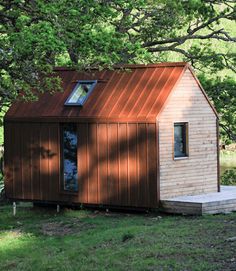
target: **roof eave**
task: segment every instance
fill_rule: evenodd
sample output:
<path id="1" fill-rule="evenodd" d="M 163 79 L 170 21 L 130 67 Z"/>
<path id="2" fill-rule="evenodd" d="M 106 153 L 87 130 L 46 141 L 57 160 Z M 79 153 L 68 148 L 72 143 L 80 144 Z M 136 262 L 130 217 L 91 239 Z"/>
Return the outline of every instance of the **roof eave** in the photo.
<path id="1" fill-rule="evenodd" d="M 215 108 L 211 101 L 210 100 L 203 87 L 200 82 L 196 76 L 194 71 L 192 67 L 190 66 L 192 65 L 188 65 L 188 67 L 190 71 L 198 85 L 206 99 L 208 103 L 212 109 L 215 114 L 218 120 L 219 118 L 219 117 L 218 113 Z"/>

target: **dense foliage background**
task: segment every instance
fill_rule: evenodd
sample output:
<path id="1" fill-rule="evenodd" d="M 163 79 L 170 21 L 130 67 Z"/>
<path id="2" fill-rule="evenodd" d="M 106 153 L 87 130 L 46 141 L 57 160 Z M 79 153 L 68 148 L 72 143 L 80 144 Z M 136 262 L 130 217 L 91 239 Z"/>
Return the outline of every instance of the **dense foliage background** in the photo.
<path id="1" fill-rule="evenodd" d="M 37 92 L 32 93 L 32 88 L 42 91 L 56 91 L 60 89 L 59 79 L 46 76 L 52 72 L 54 66 L 61 65 L 71 66 L 81 69 L 95 67 L 104 68 L 119 63 L 146 63 L 166 61 L 189 61 L 195 69 L 204 87 L 214 103 L 221 117 L 220 121 L 222 140 L 228 143 L 236 139 L 236 67 L 236 23 L 236 5 L 234 0 L 113 0 L 73 0 L 69 1 L 63 0 L 48 1 L 38 0 L 17 0 L 11 1 L 1 0 L 0 5 L 0 109 L 2 110 L 16 99 L 37 99 Z"/>

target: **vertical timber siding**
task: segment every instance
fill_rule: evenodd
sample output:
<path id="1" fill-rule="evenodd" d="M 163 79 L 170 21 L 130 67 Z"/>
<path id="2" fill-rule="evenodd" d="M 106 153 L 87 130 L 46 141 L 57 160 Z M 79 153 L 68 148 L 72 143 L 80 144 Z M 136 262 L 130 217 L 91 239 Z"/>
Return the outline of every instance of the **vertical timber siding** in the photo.
<path id="1" fill-rule="evenodd" d="M 66 193 L 60 190 L 60 176 L 61 172 L 60 161 L 60 123 L 36 123 L 14 122 L 5 122 L 5 165 L 7 197 L 11 199 L 52 201 L 59 202 L 79 203 L 136 207 L 158 207 L 157 178 L 157 148 L 156 123 L 78 123 L 78 170 L 79 188 L 78 193 Z"/>
<path id="2" fill-rule="evenodd" d="M 187 70 L 172 93 L 164 109 L 159 117 L 160 167 L 160 195 L 161 199 L 173 197 L 181 195 L 189 195 L 212 192 L 217 192 L 217 149 L 216 120 L 216 116 L 200 89 L 189 70 Z M 185 159 L 173 160 L 173 151 L 174 145 L 173 130 L 174 122 L 189 122 L 189 157 Z"/>

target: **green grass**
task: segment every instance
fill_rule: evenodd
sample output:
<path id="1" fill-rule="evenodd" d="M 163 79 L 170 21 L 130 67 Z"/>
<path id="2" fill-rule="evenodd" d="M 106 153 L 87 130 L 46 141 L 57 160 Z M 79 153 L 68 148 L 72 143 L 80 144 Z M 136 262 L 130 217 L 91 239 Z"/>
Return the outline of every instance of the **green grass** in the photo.
<path id="1" fill-rule="evenodd" d="M 171 216 L 156 214 L 130 214 L 110 213 L 75 210 L 64 210 L 58 214 L 52 209 L 42 209 L 25 206 L 18 208 L 16 217 L 12 216 L 11 205 L 0 206 L 0 271 L 23 270 L 56 270 L 60 271 L 75 270 L 159 270 L 235 270 L 236 264 L 236 243 L 225 240 L 236 235 L 236 213 L 225 215 L 194 217 Z"/>
<path id="2" fill-rule="evenodd" d="M 236 185 L 236 151 L 224 150 L 223 149 L 220 153 L 220 161 L 221 169 L 220 167 L 221 179 L 221 184 L 224 185 Z"/>

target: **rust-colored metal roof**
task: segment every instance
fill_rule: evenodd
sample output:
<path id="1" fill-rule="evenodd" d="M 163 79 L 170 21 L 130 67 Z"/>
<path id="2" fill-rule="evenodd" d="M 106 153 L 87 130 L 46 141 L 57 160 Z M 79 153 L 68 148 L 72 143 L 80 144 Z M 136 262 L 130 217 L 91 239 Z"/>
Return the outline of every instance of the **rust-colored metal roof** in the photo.
<path id="1" fill-rule="evenodd" d="M 13 104 L 6 115 L 6 119 L 39 118 L 53 119 L 58 117 L 67 118 L 102 120 L 115 119 L 122 121 L 129 120 L 146 121 L 144 120 L 154 121 L 162 108 L 170 93 L 184 72 L 190 66 L 183 61 L 178 63 L 167 63 L 144 65 L 133 65 L 117 66 L 112 70 L 106 70 L 102 71 L 92 70 L 81 73 L 71 69 L 61 68 L 56 68 L 55 73 L 62 78 L 62 86 L 65 92 L 59 92 L 52 95 L 48 93 L 41 94 L 38 101 L 32 102 L 17 102 Z M 65 106 L 64 103 L 74 88 L 78 80 L 98 80 L 98 82 L 89 98 L 82 107 L 76 106 Z"/>

